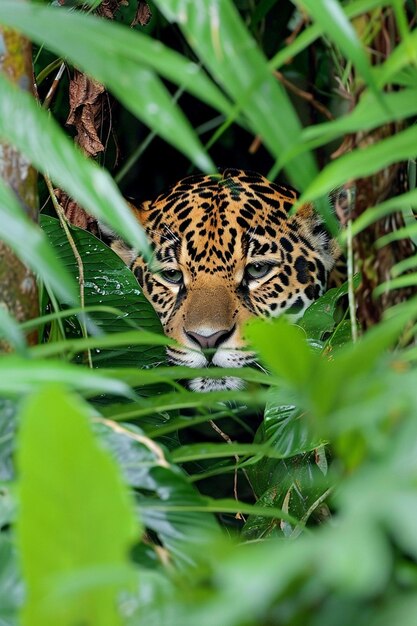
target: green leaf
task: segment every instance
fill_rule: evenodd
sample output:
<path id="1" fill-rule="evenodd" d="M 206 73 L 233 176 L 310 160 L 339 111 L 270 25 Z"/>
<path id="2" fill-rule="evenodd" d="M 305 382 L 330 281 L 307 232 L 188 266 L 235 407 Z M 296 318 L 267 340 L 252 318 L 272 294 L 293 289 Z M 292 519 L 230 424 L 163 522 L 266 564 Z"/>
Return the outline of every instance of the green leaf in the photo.
<path id="1" fill-rule="evenodd" d="M 310 397 L 315 409 L 321 416 L 325 415 L 330 418 L 336 407 L 352 411 L 351 406 L 359 401 L 359 393 L 363 393 L 362 404 L 369 400 L 366 396 L 369 390 L 371 397 L 371 405 L 377 406 L 377 397 L 372 397 L 373 389 L 371 382 L 376 386 L 376 394 L 382 398 L 382 390 L 378 388 L 383 375 L 374 375 L 375 369 L 384 352 L 390 347 L 401 334 L 405 326 L 416 313 L 410 315 L 410 308 L 397 308 L 396 315 L 371 328 L 357 343 L 344 346 L 331 361 L 320 359 L 314 373 L 314 377 L 310 382 Z M 367 383 L 365 388 L 360 382 L 366 378 Z"/>
<path id="2" fill-rule="evenodd" d="M 282 455 L 266 443 L 262 444 L 227 443 L 223 444 L 213 443 L 204 443 L 200 444 L 196 443 L 182 446 L 172 451 L 171 455 L 175 463 L 184 463 L 196 460 L 202 459 L 221 458 L 238 455 L 245 456 L 265 456 L 277 459 L 282 458 Z"/>
<path id="3" fill-rule="evenodd" d="M 27 352 L 27 346 L 24 334 L 23 334 L 19 325 L 11 315 L 9 314 L 7 309 L 0 306 L 0 340 L 4 340 L 17 351 L 21 355 L 25 355 Z"/>
<path id="4" fill-rule="evenodd" d="M 40 385 L 48 382 L 65 384 L 73 388 L 87 393 L 91 396 L 100 393 L 106 393 L 132 397 L 130 389 L 124 382 L 117 380 L 115 376 L 110 376 L 79 366 L 67 364 L 61 361 L 26 359 L 11 355 L 0 357 L 0 394 L 7 396 L 17 396 L 36 391 Z"/>
<path id="5" fill-rule="evenodd" d="M 18 572 L 16 548 L 8 533 L 3 531 L 0 536 L 0 626 L 15 626 L 17 623 L 17 612 L 22 603 L 24 593 L 23 584 Z"/>
<path id="6" fill-rule="evenodd" d="M 361 97 L 359 102 L 352 112 L 334 121 L 314 125 L 307 128 L 302 132 L 302 140 L 309 146 L 316 147 L 327 143 L 340 136 L 362 130 L 371 130 L 388 122 L 400 120 L 415 115 L 417 111 L 417 89 L 406 89 L 401 91 L 389 93 L 381 93 L 378 98 L 371 91 L 366 91 Z"/>
<path id="7" fill-rule="evenodd" d="M 122 623 L 116 601 L 122 583 L 125 587 L 130 580 L 127 557 L 128 551 L 140 532 L 129 496 L 114 462 L 96 443 L 87 420 L 89 409 L 73 396 L 58 388 L 43 389 L 30 400 L 22 411 L 17 461 L 19 473 L 18 489 L 19 515 L 17 526 L 17 540 L 21 557 L 22 570 L 26 585 L 26 598 L 21 617 L 23 626 L 71 625 L 85 623 L 115 626 Z"/>
<path id="8" fill-rule="evenodd" d="M 70 303 L 76 299 L 75 284 L 59 260 L 40 229 L 28 217 L 12 192 L 0 178 L 0 237 L 19 257 L 25 263 L 35 272 L 39 274 L 44 282 L 48 285 L 61 297 L 65 297 Z M 15 332 L 14 337 L 20 346 L 24 345 L 19 341 Z M 2 325 L 7 324 L 3 314 L 3 320 Z"/>
<path id="9" fill-rule="evenodd" d="M 262 514 L 251 516 L 243 528 L 243 535 L 248 539 L 260 539 L 270 535 L 289 536 L 294 532 L 300 532 L 296 528 L 302 529 L 314 511 L 314 505 L 327 491 L 327 486 L 316 464 L 314 454 L 309 454 L 295 457 L 274 465 L 270 461 L 260 462 L 260 468 L 250 468 L 251 483 L 258 486 L 260 481 L 265 483 L 265 491 L 261 492 L 256 504 L 271 508 L 279 507 L 292 517 L 294 521 L 290 522 L 277 517 L 275 518 L 267 517 Z M 263 480 L 259 481 L 259 476 L 263 476 Z"/>
<path id="10" fill-rule="evenodd" d="M 229 0 L 212 3 L 197 3 L 192 0 L 157 0 L 157 5 L 169 21 L 178 23 L 191 46 L 249 121 L 253 131 L 261 136 L 266 147 L 275 158 L 279 159 L 284 149 L 299 139 L 301 128 L 298 118 L 285 91 L 272 74 L 265 59 L 246 28 L 234 4 Z M 316 168 L 311 154 L 305 154 L 295 158 L 287 164 L 286 170 L 296 188 L 303 189 L 308 185 L 316 174 Z M 271 115 L 271 111 L 279 111 L 279 115 Z"/>
<path id="11" fill-rule="evenodd" d="M 248 324 L 245 334 L 266 365 L 275 374 L 294 385 L 301 386 L 303 382 L 308 381 L 314 368 L 315 360 L 314 356 L 307 344 L 304 333 L 300 328 L 290 324 L 284 317 L 272 320 L 254 320 Z"/>
<path id="12" fill-rule="evenodd" d="M 405 130 L 366 148 L 358 148 L 327 165 L 314 181 L 305 191 L 300 199 L 300 203 L 312 201 L 324 195 L 349 180 L 368 176 L 394 163 L 414 157 L 417 143 L 417 125 Z"/>
<path id="13" fill-rule="evenodd" d="M 187 478 L 175 465 L 171 465 L 166 459 L 164 449 L 157 443 L 146 437 L 141 429 L 131 424 L 116 424 L 107 420 L 98 422 L 94 428 L 99 434 L 106 446 L 117 460 L 129 485 L 135 488 L 144 524 L 157 535 L 160 542 L 177 564 L 184 565 L 201 561 L 201 553 L 209 549 L 210 541 L 219 534 L 219 529 L 211 513 L 203 509 L 204 501 L 194 487 L 188 483 Z M 182 505 L 184 510 L 170 510 L 178 505 Z"/>
<path id="14" fill-rule="evenodd" d="M 135 277 L 118 255 L 93 235 L 79 228 L 71 227 L 71 233 L 82 260 L 84 271 L 84 297 L 86 306 L 105 306 L 117 308 L 121 312 L 117 315 L 104 311 L 89 314 L 92 320 L 109 337 L 88 340 L 81 349 L 97 341 L 96 350 L 101 350 L 100 341 L 117 346 L 117 340 L 113 333 L 126 334 L 126 330 L 133 328 L 146 332 L 142 333 L 142 345 L 138 332 L 135 340 L 133 335 L 118 345 L 127 346 L 122 350 L 93 351 L 93 362 L 101 367 L 110 366 L 129 366 L 142 367 L 166 361 L 164 350 L 157 346 L 165 345 L 167 341 L 163 334 L 162 327 L 153 308 L 143 294 Z M 78 266 L 72 250 L 58 220 L 47 216 L 41 216 L 41 224 L 51 243 L 55 248 L 62 263 L 69 273 L 78 279 Z M 50 344 L 37 348 L 41 351 L 56 350 L 56 344 Z M 69 341 L 58 348 L 76 349 L 76 342 Z M 159 334 L 152 342 L 151 333 Z M 61 303 L 68 304 L 64 298 Z"/>
<path id="15" fill-rule="evenodd" d="M 121 333 L 114 333 L 106 335 L 97 335 L 79 339 L 69 339 L 33 346 L 30 350 L 30 355 L 36 357 L 57 356 L 66 352 L 76 354 L 81 353 L 90 348 L 105 349 L 116 347 L 135 346 L 161 346 L 172 345 L 173 341 L 163 335 L 139 330 Z"/>
<path id="16" fill-rule="evenodd" d="M 322 442 L 312 436 L 309 422 L 306 418 L 305 412 L 293 405 L 282 405 L 274 393 L 275 390 L 271 390 L 269 401 L 265 409 L 263 432 L 263 438 L 265 438 L 281 458 L 287 458 L 310 451 L 319 446 Z"/>
<path id="17" fill-rule="evenodd" d="M 64 189 L 86 209 L 99 219 L 108 224 L 130 243 L 145 252 L 149 247 L 142 229 L 108 173 L 98 167 L 93 161 L 86 158 L 81 153 L 65 135 L 50 115 L 39 107 L 31 96 L 11 84 L 4 76 L 0 73 L 0 137 L 14 145 L 41 171 L 49 175 L 55 183 Z M 21 124 L 24 117 L 25 124 Z"/>
<path id="18" fill-rule="evenodd" d="M 291 59 L 306 48 L 323 34 L 323 30 L 318 22 L 305 29 L 301 34 L 297 36 L 291 44 L 287 45 L 274 56 L 269 63 L 270 67 L 274 69 L 278 69 L 287 63 Z M 362 14 L 377 8 L 390 4 L 390 0 L 352 0 L 344 9 L 346 16 L 350 19 L 357 17 Z"/>
<path id="19" fill-rule="evenodd" d="M 337 288 L 330 289 L 316 301 L 308 307 L 298 324 L 304 329 L 309 339 L 313 339 L 318 340 L 323 339 L 324 335 L 332 331 L 336 324 L 334 317 L 338 301 L 342 297 L 348 293 L 348 286 L 346 282 L 345 284 Z"/>
<path id="20" fill-rule="evenodd" d="M 364 49 L 353 27 L 340 4 L 337 0 L 301 0 L 301 4 L 321 27 L 325 33 L 341 50 L 346 58 L 350 60 L 366 82 L 373 88 L 376 93 L 376 97 L 379 96 L 371 69 L 371 67 Z"/>
<path id="21" fill-rule="evenodd" d="M 176 82 L 216 108 L 226 112 L 231 109 L 227 100 L 196 64 L 187 61 L 180 55 L 166 48 L 160 43 L 120 25 L 92 16 L 60 9 L 3 1 L 0 6 L 0 21 L 19 30 L 38 43 L 45 45 L 58 54 L 72 61 L 76 66 L 106 85 L 129 110 L 167 141 L 183 152 L 202 170 L 211 171 L 216 170 L 186 118 L 154 71 L 160 72 L 168 80 Z"/>
<path id="22" fill-rule="evenodd" d="M 377 68 L 378 83 L 382 86 L 391 81 L 395 81 L 396 75 L 405 67 L 416 62 L 417 40 L 417 31 L 414 29 L 409 35 L 406 40 L 401 41 L 390 54 L 385 62 L 381 67 Z"/>

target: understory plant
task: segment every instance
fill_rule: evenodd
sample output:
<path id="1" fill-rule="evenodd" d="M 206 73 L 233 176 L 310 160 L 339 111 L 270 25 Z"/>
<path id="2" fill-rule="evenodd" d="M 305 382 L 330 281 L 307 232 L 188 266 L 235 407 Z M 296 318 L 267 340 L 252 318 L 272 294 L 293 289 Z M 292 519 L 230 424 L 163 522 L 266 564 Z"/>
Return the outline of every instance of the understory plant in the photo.
<path id="1" fill-rule="evenodd" d="M 417 97 L 417 37 L 414 2 L 371 0 L 217 1 L 91 2 L 33 2 L 1 0 L 0 21 L 6 61 L 0 61 L 0 173 L 0 277 L 0 569 L 0 625 L 52 626 L 149 626 L 392 625 L 414 625 L 417 608 L 417 441 L 416 350 L 415 161 Z M 124 262 L 89 230 L 74 225 L 66 208 L 71 202 L 88 227 L 98 219 L 146 254 L 148 243 L 123 197 L 150 197 L 190 170 L 214 171 L 227 160 L 229 166 L 251 169 L 288 181 L 302 192 L 300 202 L 314 202 L 344 253 L 347 280 L 314 302 L 295 326 L 283 318 L 252 321 L 247 328 L 248 341 L 258 353 L 263 368 L 231 372 L 247 382 L 241 391 L 188 392 L 180 382 L 200 372 L 165 365 L 166 338 L 156 315 Z M 104 108 L 90 108 L 89 140 L 79 150 L 80 116 L 67 91 L 88 84 Z M 37 93 L 23 92 L 30 79 L 13 85 L 10 68 L 31 40 Z M 13 305 L 15 267 L 29 267 L 34 296 L 25 310 Z M 30 193 L 13 184 L 11 150 L 40 173 L 38 185 L 30 174 Z M 27 217 L 38 196 L 43 206 L 38 223 Z"/>

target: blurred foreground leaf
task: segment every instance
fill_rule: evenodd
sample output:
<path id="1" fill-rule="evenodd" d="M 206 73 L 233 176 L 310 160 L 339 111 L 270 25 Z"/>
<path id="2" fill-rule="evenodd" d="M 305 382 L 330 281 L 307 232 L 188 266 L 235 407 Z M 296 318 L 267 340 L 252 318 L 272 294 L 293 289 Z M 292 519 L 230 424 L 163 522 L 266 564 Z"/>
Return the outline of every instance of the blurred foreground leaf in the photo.
<path id="1" fill-rule="evenodd" d="M 72 303 L 76 298 L 75 285 L 68 273 L 61 263 L 44 235 L 37 225 L 29 219 L 24 210 L 20 205 L 18 199 L 0 178 L 0 237 L 8 246 L 14 250 L 21 260 L 29 266 L 35 273 L 39 274 L 43 281 L 53 289 L 56 294 Z"/>
<path id="2" fill-rule="evenodd" d="M 139 538 L 140 527 L 133 514 L 132 504 L 115 463 L 95 441 L 87 420 L 87 407 L 74 397 L 58 388 L 43 389 L 28 402 L 22 412 L 17 460 L 19 475 L 18 489 L 19 503 L 19 514 L 17 526 L 17 540 L 27 592 L 21 618 L 24 626 L 49 626 L 83 624 L 114 626 L 122 624 L 116 602 L 118 590 L 130 580 L 127 553 L 134 540 Z"/>

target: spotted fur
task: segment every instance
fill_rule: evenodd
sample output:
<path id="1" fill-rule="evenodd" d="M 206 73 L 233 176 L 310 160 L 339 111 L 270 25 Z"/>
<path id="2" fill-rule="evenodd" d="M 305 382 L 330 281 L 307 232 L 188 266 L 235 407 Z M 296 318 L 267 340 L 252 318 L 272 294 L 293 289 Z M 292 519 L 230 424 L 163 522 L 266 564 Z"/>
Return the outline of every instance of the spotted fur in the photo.
<path id="1" fill-rule="evenodd" d="M 228 169 L 217 175 L 197 175 L 182 180 L 152 202 L 144 203 L 136 212 L 150 239 L 154 252 L 154 260 L 148 264 L 118 240 L 112 245 L 130 266 L 143 290 L 160 318 L 166 334 L 178 342 L 179 347 L 167 349 L 170 363 L 195 367 L 239 367 L 255 363 L 255 354 L 245 350 L 244 325 L 249 318 L 256 316 L 276 316 L 285 313 L 296 321 L 309 305 L 325 291 L 329 273 L 335 262 L 335 247 L 310 204 L 302 206 L 295 215 L 288 215 L 298 196 L 292 188 L 275 185 L 257 173 Z M 231 377 L 218 380 L 205 377 L 192 380 L 189 388 L 196 390 L 228 389 L 241 387 L 241 380 Z"/>

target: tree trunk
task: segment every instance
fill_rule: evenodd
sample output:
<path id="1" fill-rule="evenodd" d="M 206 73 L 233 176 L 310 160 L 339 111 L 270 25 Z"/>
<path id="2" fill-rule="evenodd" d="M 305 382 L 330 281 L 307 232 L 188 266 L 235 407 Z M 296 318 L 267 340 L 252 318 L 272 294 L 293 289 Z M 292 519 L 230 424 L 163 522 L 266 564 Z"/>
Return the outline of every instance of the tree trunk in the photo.
<path id="1" fill-rule="evenodd" d="M 4 243 L 0 241 L 0 306 L 4 307 L 20 322 L 36 317 L 38 313 L 38 294 L 35 276 Z M 10 145 L 0 142 L 0 176 L 16 195 L 21 205 L 32 220 L 36 221 L 38 216 L 37 179 L 36 172 L 22 155 Z M 30 42 L 11 29 L 0 26 L 0 71 L 19 88 L 33 93 L 33 76 L 31 46 Z M 35 331 L 28 336 L 29 343 L 36 343 L 37 335 Z"/>
<path id="2" fill-rule="evenodd" d="M 416 250 L 412 240 L 405 238 L 380 248 L 377 242 L 383 236 L 404 227 L 404 216 L 400 210 L 375 222 L 361 232 L 353 239 L 352 247 L 356 272 L 361 272 L 362 279 L 356 293 L 357 305 L 357 316 L 361 328 L 365 330 L 380 322 L 386 310 L 392 306 L 408 299 L 416 293 L 416 288 L 412 286 L 393 290 L 388 290 L 381 295 L 375 297 L 375 289 L 392 278 L 392 268 L 399 262 L 415 254 Z M 336 205 L 336 211 L 343 225 L 349 219 L 356 220 L 369 208 L 407 191 L 407 163 L 394 163 L 366 178 L 358 179 L 344 186 L 349 190 L 352 186 L 355 191 L 355 201 L 348 214 L 342 200 L 341 206 Z M 371 61 L 375 64 L 385 62 L 399 41 L 393 9 L 387 10 L 382 20 L 378 9 L 377 14 L 379 28 L 373 41 L 368 46 Z M 393 122 L 367 132 L 362 131 L 347 137 L 338 152 L 341 154 L 355 148 L 367 147 L 394 135 L 403 129 L 403 123 Z M 359 82 L 356 92 L 351 94 L 351 100 L 359 101 L 363 87 Z M 355 85 L 355 75 L 351 74 L 351 83 Z M 367 18 L 363 18 L 361 24 L 365 28 Z"/>

